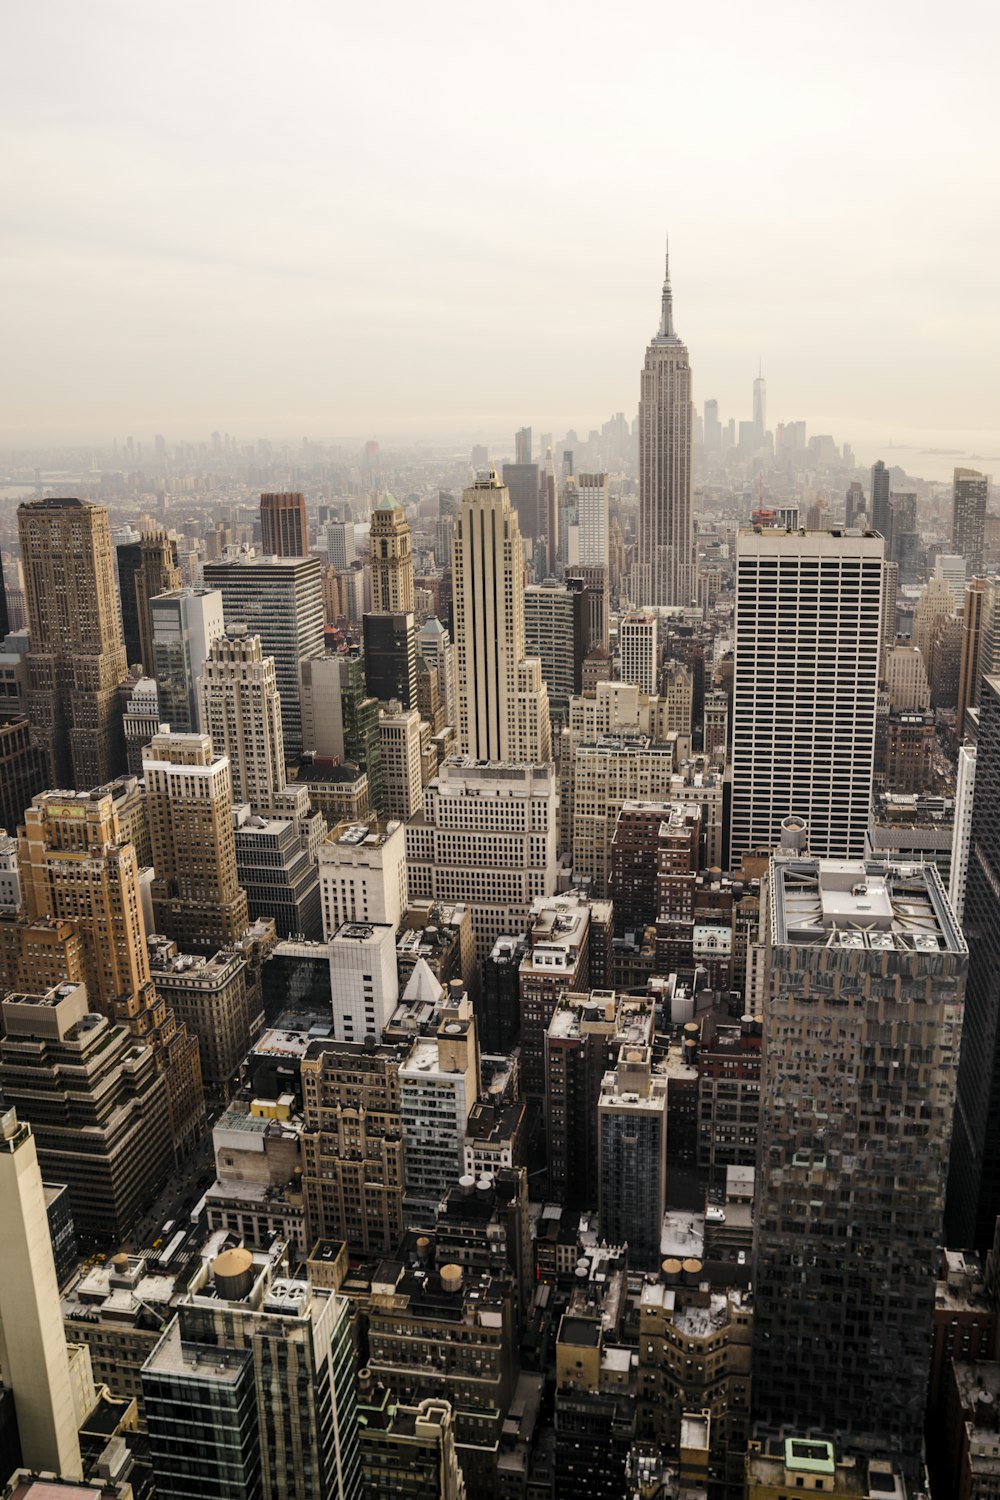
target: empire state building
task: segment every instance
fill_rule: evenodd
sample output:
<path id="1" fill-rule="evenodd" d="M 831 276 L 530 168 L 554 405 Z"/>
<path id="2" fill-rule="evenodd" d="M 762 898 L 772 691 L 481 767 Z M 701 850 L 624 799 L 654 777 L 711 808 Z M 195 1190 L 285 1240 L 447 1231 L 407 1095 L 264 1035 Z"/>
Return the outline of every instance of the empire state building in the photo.
<path id="1" fill-rule="evenodd" d="M 687 348 L 674 332 L 671 288 L 667 256 L 659 329 L 648 347 L 642 373 L 639 412 L 639 533 L 638 560 L 633 576 L 634 602 L 641 606 L 689 606 L 695 594 L 694 543 L 692 521 L 692 457 L 693 407 L 691 397 L 691 373 Z"/>

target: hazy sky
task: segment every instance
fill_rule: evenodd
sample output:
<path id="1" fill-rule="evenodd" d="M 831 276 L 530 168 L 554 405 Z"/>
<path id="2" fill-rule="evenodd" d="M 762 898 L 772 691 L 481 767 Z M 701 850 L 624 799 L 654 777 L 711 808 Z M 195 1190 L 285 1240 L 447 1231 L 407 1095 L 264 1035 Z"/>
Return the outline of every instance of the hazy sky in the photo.
<path id="1" fill-rule="evenodd" d="M 1000 342 L 1000 125 L 995 90 L 1000 24 L 994 4 L 838 0 L 586 3 L 255 3 L 251 0 L 12 0 L 5 10 L 0 48 L 0 443 L 7 446 L 55 436 L 196 435 L 222 427 L 242 435 L 381 436 L 595 425 L 616 409 L 635 412 L 643 349 L 657 322 L 664 230 L 670 229 L 677 328 L 690 346 L 697 403 L 716 395 L 726 416 L 747 417 L 758 355 L 769 382 L 769 423 L 803 416 L 814 430 L 999 428 L 997 365 Z"/>

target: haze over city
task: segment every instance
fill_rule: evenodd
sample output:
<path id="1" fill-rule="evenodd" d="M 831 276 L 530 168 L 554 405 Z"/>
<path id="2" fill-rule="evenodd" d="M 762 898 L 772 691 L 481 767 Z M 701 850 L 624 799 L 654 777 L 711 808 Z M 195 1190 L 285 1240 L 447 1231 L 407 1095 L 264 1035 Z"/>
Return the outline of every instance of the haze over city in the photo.
<path id="1" fill-rule="evenodd" d="M 998 25 L 993 7 L 963 4 L 943 28 L 938 8 L 898 4 L 543 7 L 515 4 L 490 15 L 442 3 L 426 11 L 395 3 L 364 13 L 322 6 L 69 4 L 62 1 L 9 14 L 1 65 L 4 302 L 3 447 L 165 432 L 189 439 L 217 427 L 255 436 L 488 438 L 528 419 L 541 429 L 588 428 L 612 410 L 635 411 L 639 350 L 650 333 L 649 301 L 669 228 L 684 338 L 698 350 L 694 401 L 717 396 L 722 410 L 743 412 L 761 359 L 775 416 L 844 435 L 869 462 L 885 443 L 913 444 L 912 471 L 944 479 L 952 459 L 916 461 L 923 447 L 1000 454 L 991 378 L 999 329 L 992 80 Z"/>
<path id="2" fill-rule="evenodd" d="M 0 66 L 0 1500 L 790 1500 L 996 1500 L 1000 1487 L 1000 554 L 995 60 L 1000 22 L 983 6 L 832 5 L 414 6 L 54 3 L 8 17 Z"/>

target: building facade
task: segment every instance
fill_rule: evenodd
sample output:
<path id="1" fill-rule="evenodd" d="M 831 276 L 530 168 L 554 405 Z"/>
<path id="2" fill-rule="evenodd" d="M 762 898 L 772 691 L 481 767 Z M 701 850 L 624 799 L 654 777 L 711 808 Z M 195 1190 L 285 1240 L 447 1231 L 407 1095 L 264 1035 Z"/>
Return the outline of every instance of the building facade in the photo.
<path id="1" fill-rule="evenodd" d="M 695 582 L 692 504 L 692 448 L 694 417 L 688 349 L 675 333 L 668 258 L 662 292 L 660 327 L 647 348 L 639 404 L 639 541 L 638 562 L 631 590 L 634 602 L 640 606 L 687 606 L 695 595 Z"/>
<path id="2" fill-rule="evenodd" d="M 839 1434 L 855 1448 L 895 1456 L 915 1482 L 919 1472 L 926 1391 L 933 1337 L 934 1287 L 931 1275 L 942 1232 L 968 953 L 934 867 L 823 860 L 785 850 L 771 861 L 767 902 L 766 964 L 771 983 L 764 1013 L 760 1161 L 755 1231 L 754 1409 L 760 1419 Z"/>
<path id="3" fill-rule="evenodd" d="M 452 561 L 459 711 L 457 729 L 462 750 L 473 759 L 533 763 L 549 760 L 551 746 L 548 697 L 537 659 L 526 657 L 524 606 L 524 560 L 521 536 L 509 492 L 492 470 L 463 492 L 462 511 L 455 524 Z"/>
<path id="4" fill-rule="evenodd" d="M 738 533 L 734 704 L 731 860 L 736 864 L 749 849 L 777 846 L 782 819 L 794 813 L 808 820 L 810 849 L 827 858 L 857 858 L 863 854 L 872 788 L 880 645 L 882 542 L 876 535 L 850 535 L 833 531 L 787 533 L 756 528 Z"/>
<path id="5" fill-rule="evenodd" d="M 35 501 L 19 506 L 18 523 L 29 630 L 27 709 L 29 716 L 48 758 L 51 777 L 57 786 L 83 789 L 108 783 L 126 767 L 119 686 L 127 676 L 127 663 L 115 587 L 113 555 L 108 510 L 70 498 Z"/>

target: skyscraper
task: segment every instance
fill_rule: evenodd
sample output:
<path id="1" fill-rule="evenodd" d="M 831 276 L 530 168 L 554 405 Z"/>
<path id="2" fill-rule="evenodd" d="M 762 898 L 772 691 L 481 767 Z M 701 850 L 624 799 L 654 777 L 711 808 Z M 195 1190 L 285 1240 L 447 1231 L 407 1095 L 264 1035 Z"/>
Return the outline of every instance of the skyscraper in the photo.
<path id="1" fill-rule="evenodd" d="M 225 629 L 222 594 L 218 589 L 178 588 L 150 599 L 152 630 L 152 659 L 146 668 L 156 680 L 159 718 L 176 732 L 193 732 L 201 729 L 197 686 L 206 658 L 213 643 L 223 634 Z"/>
<path id="2" fill-rule="evenodd" d="M 847 535 L 839 531 L 787 532 L 757 528 L 738 532 L 733 719 L 732 862 L 735 867 L 750 849 L 777 846 L 782 820 L 794 812 L 808 819 L 811 850 L 826 858 L 862 857 L 872 788 L 882 600 L 883 541 L 876 535 Z"/>
<path id="3" fill-rule="evenodd" d="M 286 752 L 293 755 L 303 748 L 299 692 L 301 661 L 324 654 L 322 568 L 319 558 L 259 557 L 245 553 L 204 565 L 204 584 L 222 591 L 226 626 L 243 623 L 251 633 L 259 635 L 264 654 L 274 658 L 277 684 L 281 699 L 283 733 Z"/>
<path id="4" fill-rule="evenodd" d="M 526 648 L 531 657 L 538 657 L 549 698 L 550 712 L 557 719 L 567 718 L 569 700 L 582 687 L 582 664 L 586 652 L 588 603 L 583 585 L 579 581 L 575 587 L 560 587 L 550 580 L 545 584 L 527 587 L 524 593 Z"/>
<path id="5" fill-rule="evenodd" d="M 982 1251 L 990 1247 L 1000 1207 L 1000 925 L 997 921 L 997 893 L 1000 877 L 1000 676 L 983 676 L 980 686 L 980 721 L 975 760 L 971 831 L 962 924 L 969 949 L 969 972 L 951 1167 L 948 1185 L 948 1243 L 974 1246 Z"/>
<path id="6" fill-rule="evenodd" d="M 10 629 L 10 624 L 5 582 L 3 573 L 2 560 L 0 560 L 0 642 Z"/>
<path id="7" fill-rule="evenodd" d="M 961 740 L 965 731 L 967 712 L 978 705 L 983 640 L 987 598 L 987 582 L 986 578 L 974 577 L 964 590 L 964 606 L 962 618 L 962 640 L 955 728 L 957 739 Z"/>
<path id="8" fill-rule="evenodd" d="M 17 508 L 29 627 L 27 712 L 47 753 L 53 783 L 83 789 L 109 782 L 125 768 L 126 760 L 119 686 L 128 674 L 115 588 L 108 509 L 72 498 L 32 501 Z"/>
<path id="9" fill-rule="evenodd" d="M 873 466 L 871 476 L 871 497 L 869 511 L 871 526 L 885 541 L 885 554 L 888 559 L 892 556 L 892 515 L 890 495 L 890 474 L 883 460 L 878 460 Z"/>
<path id="10" fill-rule="evenodd" d="M 458 731 L 463 752 L 473 759 L 537 764 L 550 758 L 549 704 L 539 661 L 525 656 L 524 562 L 521 536 L 508 491 L 491 469 L 463 493 L 462 513 L 456 522 L 453 544 L 453 602 L 456 637 L 459 710 Z"/>
<path id="11" fill-rule="evenodd" d="M 19 1121 L 13 1108 L 0 1117 L 0 1254 L 5 1272 L 0 1280 L 0 1342 L 3 1348 L 4 1384 L 13 1392 L 22 1457 L 30 1468 L 78 1478 L 83 1475 L 60 1298 L 47 1219 L 46 1202 L 31 1125 Z"/>
<path id="12" fill-rule="evenodd" d="M 172 1165 L 166 1082 L 158 1074 L 154 1053 L 121 1026 L 88 1009 L 86 986 L 66 983 L 43 994 L 9 994 L 3 1001 L 3 1036 L 0 1042 L 0 1081 L 5 1099 L 33 1129 L 44 1176 L 68 1186 L 75 1225 L 80 1233 L 119 1242 L 129 1234 L 152 1195 L 158 1191 Z"/>
<path id="13" fill-rule="evenodd" d="M 848 487 L 845 498 L 845 525 L 849 529 L 857 524 L 857 518 L 866 511 L 866 505 L 863 487 L 859 481 L 852 481 Z"/>
<path id="14" fill-rule="evenodd" d="M 621 682 L 638 686 L 641 692 L 651 697 L 656 693 L 659 677 L 660 655 L 658 640 L 658 620 L 656 614 L 649 610 L 629 612 L 621 621 L 619 632 L 621 659 Z"/>
<path id="15" fill-rule="evenodd" d="M 577 479 L 577 502 L 579 537 L 579 553 L 578 564 L 582 567 L 603 567 L 606 571 L 608 564 L 608 477 L 606 473 L 581 473 Z"/>
<path id="16" fill-rule="evenodd" d="M 380 614 L 414 611 L 414 585 L 411 529 L 401 505 L 389 492 L 384 492 L 370 515 L 372 612 Z"/>
<path id="17" fill-rule="evenodd" d="M 370 696 L 385 704 L 396 699 L 405 709 L 416 708 L 416 629 L 413 611 L 399 611 L 385 614 L 367 613 L 363 616 L 364 670 L 366 688 Z"/>
<path id="18" fill-rule="evenodd" d="M 36 797 L 27 812 L 18 846 L 26 915 L 40 927 L 47 922 L 72 923 L 79 938 L 79 950 L 62 949 L 67 963 L 59 978 L 70 982 L 85 978 L 91 1007 L 113 1020 L 126 1022 L 132 1034 L 152 1046 L 158 1070 L 167 1078 L 168 1109 L 175 1152 L 183 1156 L 202 1128 L 204 1107 L 197 1043 L 157 991 L 150 975 L 137 855 L 115 787 L 84 794 L 48 792 Z M 36 988 L 38 976 L 32 971 L 29 983 Z"/>
<path id="19" fill-rule="evenodd" d="M 533 539 L 546 536 L 545 514 L 542 505 L 538 463 L 503 464 L 503 483 L 510 490 L 511 502 L 517 516 L 522 538 Z"/>
<path id="20" fill-rule="evenodd" d="M 659 330 L 648 345 L 642 377 L 639 410 L 639 542 L 638 563 L 632 590 L 635 604 L 643 605 L 687 606 L 694 596 L 694 555 L 692 513 L 692 451 L 693 411 L 688 351 L 674 331 L 671 283 L 667 256 Z"/>
<path id="21" fill-rule="evenodd" d="M 942 1239 L 946 1171 L 952 1124 L 967 952 L 935 867 L 818 859 L 801 853 L 801 820 L 790 818 L 785 836 L 793 843 L 771 861 L 764 958 L 771 985 L 764 1009 L 758 1196 L 755 1221 L 753 1404 L 760 1419 L 799 1430 L 812 1426 L 861 1450 L 897 1457 L 913 1482 L 918 1478 L 934 1321 L 933 1267 Z"/>
<path id="22" fill-rule="evenodd" d="M 122 621 L 128 666 L 141 663 L 146 673 L 151 675 L 153 667 L 152 626 L 150 602 L 154 596 L 181 587 L 182 577 L 178 566 L 177 545 L 162 528 L 143 534 L 140 541 L 121 544 L 116 548 Z"/>
<path id="23" fill-rule="evenodd" d="M 285 557 L 306 557 L 309 551 L 308 542 L 308 523 L 304 496 L 300 493 L 287 492 L 283 493 L 265 493 L 261 495 L 260 504 L 262 551 L 265 555 Z"/>
<path id="24" fill-rule="evenodd" d="M 986 509 L 989 490 L 989 478 L 976 471 L 964 468 L 955 468 L 953 480 L 952 551 L 965 558 L 967 577 L 978 575 L 982 571 Z"/>
<path id="25" fill-rule="evenodd" d="M 19 841 L 19 866 L 25 912 L 34 920 L 50 918 L 74 921 L 82 938 L 83 975 L 64 975 L 66 979 L 86 978 L 91 1006 L 114 1018 L 117 1001 L 127 1006 L 128 997 L 138 997 L 150 983 L 136 854 L 121 827 L 111 792 L 89 794 L 43 793 L 35 798 L 26 815 Z"/>
<path id="26" fill-rule="evenodd" d="M 753 382 L 753 434 L 755 447 L 759 447 L 764 443 L 766 432 L 766 383 L 760 372 Z"/>
<path id="27" fill-rule="evenodd" d="M 204 1265 L 141 1373 L 156 1493 L 177 1500 L 200 1500 L 211 1494 L 233 1500 L 361 1500 L 361 1473 L 349 1307 L 346 1299 L 287 1277 L 271 1256 L 234 1245 Z"/>
<path id="28" fill-rule="evenodd" d="M 211 737 L 213 750 L 229 758 L 233 803 L 249 803 L 255 811 L 272 807 L 275 796 L 285 788 L 285 770 L 282 743 L 282 715 L 273 657 L 263 655 L 260 638 L 234 626 L 213 643 L 205 661 L 198 688 L 201 730 Z"/>
<path id="29" fill-rule="evenodd" d="M 233 945 L 248 929 L 247 893 L 238 885 L 231 774 L 228 756 L 214 753 L 209 735 L 165 733 L 157 734 L 143 755 L 155 876 L 152 893 L 156 929 L 175 940 L 181 950 L 214 953 L 220 948 Z"/>
<path id="30" fill-rule="evenodd" d="M 515 462 L 519 465 L 527 465 L 532 463 L 532 428 L 524 427 L 515 432 Z"/>

